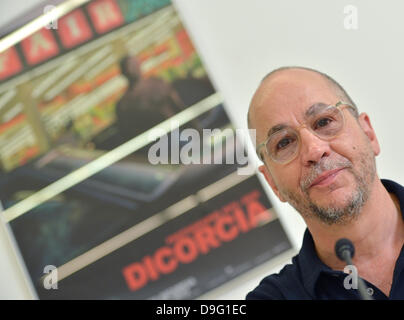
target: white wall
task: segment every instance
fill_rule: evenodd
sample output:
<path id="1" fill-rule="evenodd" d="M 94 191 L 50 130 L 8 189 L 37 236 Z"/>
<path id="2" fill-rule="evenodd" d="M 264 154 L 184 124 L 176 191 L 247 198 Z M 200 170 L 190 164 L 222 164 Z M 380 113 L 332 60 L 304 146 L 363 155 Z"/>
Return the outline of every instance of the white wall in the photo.
<path id="1" fill-rule="evenodd" d="M 301 65 L 315 68 L 330 75 L 343 85 L 360 109 L 368 113 L 378 136 L 382 150 L 377 162 L 380 177 L 393 179 L 404 184 L 404 169 L 400 166 L 404 153 L 400 140 L 404 111 L 402 104 L 404 65 L 401 60 L 404 56 L 404 22 L 402 18 L 404 4 L 401 0 L 379 1 L 353 0 L 346 1 L 296 0 L 173 0 L 176 5 L 217 88 L 223 95 L 232 121 L 240 128 L 246 128 L 246 114 L 249 101 L 261 78 L 272 69 L 285 65 Z M 287 254 L 246 274 L 223 287 L 204 295 L 208 299 L 243 299 L 246 293 L 254 287 L 263 276 L 278 270 L 290 259 L 291 254 Z M 18 280 L 21 273 L 16 272 L 11 279 L 8 275 L 16 264 L 8 263 L 10 257 L 2 251 L 4 241 L 0 232 L 0 298 L 27 296 L 27 292 Z M 300 248 L 304 225 L 302 220 L 292 208 L 278 201 L 267 187 L 266 189 L 296 250 Z M 344 9 L 345 5 L 355 5 L 358 11 L 358 30 L 348 30 L 344 29 Z M 12 293 L 2 284 L 6 281 L 16 289 Z M 2 8 L 7 3 L 13 6 L 14 0 L 1 0 Z"/>
<path id="2" fill-rule="evenodd" d="M 20 15 L 24 15 L 35 7 L 43 2 L 43 0 L 0 0 L 0 29 L 6 28 L 10 25 L 14 24 Z"/>
<path id="3" fill-rule="evenodd" d="M 359 110 L 367 112 L 376 131 L 381 145 L 381 155 L 376 159 L 380 177 L 393 179 L 404 184 L 404 170 L 401 164 L 404 158 L 403 144 L 401 140 L 404 115 L 404 103 L 402 102 L 404 66 L 402 60 L 404 56 L 404 23 L 402 16 L 404 9 L 404 1 L 374 1 L 358 0 L 336 1 L 308 0 L 301 1 L 293 0 L 174 0 L 174 1 L 215 84 L 224 97 L 227 109 L 234 123 L 241 128 L 246 128 L 246 115 L 249 102 L 261 78 L 271 70 L 284 65 L 299 65 L 315 68 L 328 74 L 341 83 L 358 106 Z M 204 296 L 208 298 L 243 299 L 248 291 L 257 285 L 260 279 L 266 275 L 278 270 L 286 262 L 279 259 L 279 265 L 260 269 L 244 276 L 242 281 L 236 282 L 237 286 L 227 291 L 219 289 Z M 281 204 L 267 187 L 268 193 L 278 211 L 282 222 L 296 249 L 300 248 L 305 225 L 297 212 L 288 205 Z M 345 5 L 353 5 L 357 8 L 358 18 L 358 30 L 348 30 L 344 28 L 344 21 L 348 14 L 344 14 Z"/>
<path id="4" fill-rule="evenodd" d="M 27 277 L 25 267 L 22 266 L 21 259 L 18 252 L 13 249 L 14 245 L 14 239 L 8 235 L 10 234 L 8 227 L 0 218 L 0 300 L 11 299 L 31 299 L 35 297 L 34 295 Z M 29 10 L 44 1 L 41 0 L 0 0 L 0 29 L 3 29 L 14 23 L 14 19 L 23 14 Z"/>

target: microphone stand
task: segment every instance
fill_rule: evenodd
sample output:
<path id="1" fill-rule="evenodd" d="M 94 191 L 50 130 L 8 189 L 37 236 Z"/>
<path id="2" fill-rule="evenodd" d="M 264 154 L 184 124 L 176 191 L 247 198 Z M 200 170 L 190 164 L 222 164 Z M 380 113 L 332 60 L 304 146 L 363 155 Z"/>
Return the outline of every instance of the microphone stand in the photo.
<path id="1" fill-rule="evenodd" d="M 367 289 L 365 284 L 363 280 L 358 276 L 358 289 L 362 300 L 375 300 L 367 293 Z M 348 251 L 350 250 L 344 250 L 342 253 L 343 258 L 345 262 L 349 265 L 353 265 L 350 252 Z"/>
<path id="2" fill-rule="evenodd" d="M 353 244 L 349 239 L 343 238 L 337 241 L 335 245 L 335 252 L 338 258 L 348 264 L 353 266 L 352 259 L 353 256 L 355 252 L 355 249 Z M 365 284 L 363 280 L 357 275 L 359 293 L 363 301 L 364 300 L 375 300 L 367 293 L 367 289 Z"/>

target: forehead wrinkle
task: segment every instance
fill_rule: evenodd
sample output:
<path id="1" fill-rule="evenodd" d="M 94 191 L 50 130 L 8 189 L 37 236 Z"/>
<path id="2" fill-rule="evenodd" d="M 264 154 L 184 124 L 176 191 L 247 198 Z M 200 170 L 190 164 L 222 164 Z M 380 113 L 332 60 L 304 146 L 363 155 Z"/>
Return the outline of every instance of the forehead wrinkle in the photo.
<path id="1" fill-rule="evenodd" d="M 306 79 L 298 79 L 290 78 L 292 74 L 302 74 L 297 70 L 291 70 L 278 73 L 262 81 L 259 87 L 253 96 L 249 110 L 249 122 L 250 126 L 258 130 L 261 128 L 266 130 L 262 132 L 266 137 L 269 130 L 262 127 L 263 122 L 259 120 L 265 114 L 267 120 L 270 120 L 275 112 L 274 110 L 283 110 L 278 106 L 288 105 L 292 106 L 289 110 L 294 110 L 293 104 L 300 104 L 305 100 L 310 103 L 311 97 L 318 92 L 312 92 L 303 85 L 309 81 Z M 311 81 L 316 83 L 318 88 L 321 92 L 330 90 L 329 84 L 316 74 L 311 75 L 311 72 L 306 74 L 310 77 Z M 310 106 L 307 111 L 303 110 L 299 118 L 304 119 L 316 112 L 319 106 Z M 271 116 L 267 111 L 263 111 L 269 107 L 269 102 L 273 103 L 279 107 L 274 109 Z M 297 93 L 291 95 L 295 97 L 290 99 L 290 93 Z M 325 105 L 323 102 L 315 102 L 320 104 Z M 326 101 L 330 98 L 334 100 L 330 95 Z"/>

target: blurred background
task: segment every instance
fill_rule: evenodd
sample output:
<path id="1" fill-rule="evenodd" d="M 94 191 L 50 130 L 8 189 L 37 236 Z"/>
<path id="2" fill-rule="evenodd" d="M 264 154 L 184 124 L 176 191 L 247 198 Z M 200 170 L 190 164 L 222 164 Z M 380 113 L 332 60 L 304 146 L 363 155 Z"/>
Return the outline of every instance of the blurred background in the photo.
<path id="1" fill-rule="evenodd" d="M 399 40 L 404 30 L 399 14 L 404 8 L 401 2 L 393 0 L 381 3 L 307 0 L 303 2 L 294 1 L 164 0 L 98 0 L 82 2 L 52 25 L 27 36 L 0 53 L 0 156 L 1 164 L 0 199 L 4 210 L 0 246 L 0 297 L 4 299 L 49 299 L 90 298 L 113 299 L 242 299 L 266 275 L 280 270 L 299 249 L 305 227 L 301 218 L 289 205 L 279 202 L 259 174 L 237 175 L 238 162 L 231 165 L 151 165 L 146 155 L 151 145 L 141 134 L 168 119 L 181 120 L 181 129 L 245 129 L 248 104 L 262 77 L 274 68 L 287 65 L 299 65 L 317 69 L 332 76 L 346 89 L 361 111 L 368 113 L 378 136 L 382 151 L 377 160 L 379 176 L 400 182 L 404 181 L 404 171 L 399 163 L 404 154 L 399 143 L 400 120 L 404 112 L 400 104 L 404 47 Z M 70 1 L 4 1 L 0 5 L 0 35 L 3 40 L 53 6 L 57 7 Z M 50 188 L 51 195 L 44 202 L 36 193 L 85 166 L 89 166 L 98 159 L 100 168 L 91 177 L 82 171 L 71 180 L 63 180 L 61 189 Z M 44 266 L 57 266 L 59 276 L 58 289 L 44 289 Z M 245 147 L 251 163 L 259 165 L 249 142 Z M 16 209 L 15 204 L 28 199 L 29 209 Z M 107 163 L 108 154 L 115 154 L 116 162 Z M 184 110 L 192 110 L 185 119 L 181 116 Z M 236 144 L 226 152 L 234 156 Z M 212 140 L 204 147 L 213 148 L 216 142 Z"/>

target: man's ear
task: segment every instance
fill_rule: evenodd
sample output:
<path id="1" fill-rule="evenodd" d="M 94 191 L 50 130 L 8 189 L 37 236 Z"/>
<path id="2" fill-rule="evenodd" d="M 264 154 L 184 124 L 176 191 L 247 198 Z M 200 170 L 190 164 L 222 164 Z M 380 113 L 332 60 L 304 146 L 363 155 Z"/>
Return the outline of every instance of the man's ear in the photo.
<path id="1" fill-rule="evenodd" d="M 369 117 L 366 113 L 362 112 L 359 116 L 358 121 L 363 131 L 366 135 L 368 138 L 370 142 L 375 156 L 377 156 L 380 152 L 380 147 L 374 130 L 371 124 Z"/>
<path id="2" fill-rule="evenodd" d="M 267 167 L 265 165 L 261 165 L 258 169 L 264 176 L 266 180 L 272 189 L 273 191 L 280 200 L 280 201 L 285 202 L 287 202 L 288 201 L 284 198 L 282 196 L 279 191 L 279 190 L 274 182 L 273 178 Z"/>

